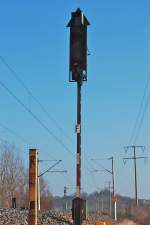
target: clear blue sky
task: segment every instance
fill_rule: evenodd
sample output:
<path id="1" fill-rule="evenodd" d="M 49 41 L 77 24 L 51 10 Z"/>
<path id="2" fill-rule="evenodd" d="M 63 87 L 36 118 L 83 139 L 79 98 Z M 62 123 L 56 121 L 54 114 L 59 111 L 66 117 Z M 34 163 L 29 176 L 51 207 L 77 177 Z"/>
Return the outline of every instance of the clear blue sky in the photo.
<path id="1" fill-rule="evenodd" d="M 66 26 L 70 18 L 71 12 L 80 6 L 92 25 L 88 27 L 88 47 L 91 53 L 88 59 L 88 82 L 83 84 L 82 93 L 82 168 L 82 183 L 83 191 L 92 192 L 98 187 L 103 188 L 105 182 L 111 179 L 108 173 L 95 174 L 88 172 L 94 168 L 99 169 L 97 165 L 92 163 L 91 158 L 101 158 L 115 156 L 117 193 L 134 196 L 133 162 L 129 160 L 124 167 L 122 157 L 125 156 L 123 147 L 128 144 L 130 139 L 142 96 L 144 91 L 144 87 L 150 68 L 150 2 L 146 0 L 140 1 L 130 0 L 122 1 L 116 0 L 112 1 L 104 0 L 87 1 L 83 0 L 68 0 L 22 1 L 16 0 L 10 1 L 6 0 L 0 2 L 0 54 L 15 71 L 37 99 L 42 103 L 53 119 L 48 119 L 32 98 L 14 78 L 6 66 L 0 60 L 0 80 L 33 112 L 37 115 L 40 119 L 67 148 L 75 154 L 76 150 L 76 137 L 74 131 L 76 120 L 76 84 L 68 83 L 68 76 L 69 30 Z M 46 177 L 53 194 L 63 195 L 63 186 L 75 187 L 75 158 L 37 123 L 4 89 L 0 86 L 0 123 L 8 127 L 23 137 L 24 141 L 0 127 L 0 137 L 14 143 L 22 149 L 24 160 L 28 164 L 28 147 L 38 147 L 41 159 L 62 159 L 63 163 L 55 169 L 68 169 L 67 175 L 49 173 Z M 139 197 L 149 198 L 150 181 L 147 177 L 150 167 L 150 161 L 146 165 L 141 159 L 138 163 L 138 171 Z M 149 136 L 150 130 L 150 107 L 147 108 L 141 131 L 136 144 L 150 146 Z M 100 162 L 110 169 L 110 161 L 102 161 Z M 42 171 L 50 164 L 41 165 Z M 56 122 L 63 130 L 58 129 Z M 68 194 L 75 190 L 69 189 Z M 150 155 L 147 149 L 146 155 Z M 129 152 L 127 156 L 132 156 Z M 144 153 L 139 151 L 140 155 Z"/>

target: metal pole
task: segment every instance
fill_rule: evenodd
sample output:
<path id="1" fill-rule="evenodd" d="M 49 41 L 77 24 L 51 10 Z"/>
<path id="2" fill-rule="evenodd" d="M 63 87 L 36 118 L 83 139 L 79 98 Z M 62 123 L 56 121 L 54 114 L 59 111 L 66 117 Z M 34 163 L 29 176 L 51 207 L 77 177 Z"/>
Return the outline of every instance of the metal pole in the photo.
<path id="1" fill-rule="evenodd" d="M 98 206 L 99 202 L 97 197 L 95 203 L 96 201 L 96 215 L 98 212 Z"/>
<path id="2" fill-rule="evenodd" d="M 113 209 L 114 213 L 113 211 L 114 217 L 115 222 L 117 219 L 116 205 L 115 194 L 115 177 L 114 164 L 114 159 L 112 156 L 112 176 L 113 190 Z"/>
<path id="3" fill-rule="evenodd" d="M 111 189 L 110 191 L 110 196 L 109 205 L 110 209 L 109 207 L 110 215 L 110 217 L 112 212 L 111 199 Z"/>
<path id="4" fill-rule="evenodd" d="M 111 182 L 109 182 L 109 207 L 110 217 L 111 215 L 112 208 L 111 205 L 111 200 L 112 202 L 111 197 Z"/>
<path id="5" fill-rule="evenodd" d="M 108 183 L 109 197 L 109 214 L 111 217 L 111 209 L 112 211 L 111 203 L 112 199 L 111 198 L 111 181 L 108 181 L 110 182 L 106 182 Z"/>
<path id="6" fill-rule="evenodd" d="M 39 160 L 36 162 L 38 163 L 37 166 L 37 202 L 38 206 L 38 210 L 39 212 L 41 208 L 40 207 L 40 184 L 39 171 Z"/>
<path id="7" fill-rule="evenodd" d="M 100 196 L 98 194 L 97 203 L 97 212 L 99 215 L 100 209 Z"/>
<path id="8" fill-rule="evenodd" d="M 66 198 L 65 205 L 65 210 L 66 212 L 68 207 L 67 200 Z"/>
<path id="9" fill-rule="evenodd" d="M 81 83 L 79 80 L 77 83 L 77 157 L 76 176 L 77 176 L 76 179 L 76 197 L 80 197 L 81 185 Z"/>
<path id="10" fill-rule="evenodd" d="M 101 210 L 102 214 L 104 210 L 104 206 L 103 195 L 103 189 L 101 192 Z"/>
<path id="11" fill-rule="evenodd" d="M 137 174 L 136 161 L 136 146 L 133 146 L 134 150 L 134 162 L 135 176 L 135 195 L 136 205 L 138 208 L 138 201 L 137 188 Z"/>
<path id="12" fill-rule="evenodd" d="M 100 191 L 97 196 L 97 214 L 101 213 L 100 212 L 100 199 L 101 201 Z"/>

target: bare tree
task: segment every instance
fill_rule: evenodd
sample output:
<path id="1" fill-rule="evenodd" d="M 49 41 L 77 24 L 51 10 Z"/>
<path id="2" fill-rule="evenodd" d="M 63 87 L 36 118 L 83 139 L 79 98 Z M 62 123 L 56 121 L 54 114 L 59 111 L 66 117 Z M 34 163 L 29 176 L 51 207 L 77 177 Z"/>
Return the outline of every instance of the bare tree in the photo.
<path id="1" fill-rule="evenodd" d="M 9 207 L 11 206 L 11 202 L 13 197 L 16 197 L 21 190 L 22 193 L 22 198 L 25 191 L 26 181 L 25 169 L 22 158 L 21 157 L 19 153 L 19 149 L 16 148 L 16 146 L 7 142 L 4 142 L 0 144 L 0 206 L 3 207 Z"/>
<path id="2" fill-rule="evenodd" d="M 40 188 L 41 204 L 41 209 L 46 210 L 52 209 L 53 207 L 53 197 L 49 189 L 48 185 L 43 177 L 40 177 Z"/>
<path id="3" fill-rule="evenodd" d="M 23 159 L 19 153 L 20 153 L 20 149 L 19 149 L 14 145 L 7 142 L 2 142 L 0 145 L 0 207 L 11 207 L 12 203 L 12 198 L 16 198 L 17 202 L 17 207 L 23 207 L 27 208 L 29 204 L 28 193 L 29 187 L 28 189 L 29 180 L 28 173 L 28 169 L 25 168 Z M 41 188 L 41 207 L 44 209 L 48 209 L 52 208 L 53 202 L 52 194 L 50 193 L 49 188 L 46 182 L 42 176 L 40 180 Z"/>

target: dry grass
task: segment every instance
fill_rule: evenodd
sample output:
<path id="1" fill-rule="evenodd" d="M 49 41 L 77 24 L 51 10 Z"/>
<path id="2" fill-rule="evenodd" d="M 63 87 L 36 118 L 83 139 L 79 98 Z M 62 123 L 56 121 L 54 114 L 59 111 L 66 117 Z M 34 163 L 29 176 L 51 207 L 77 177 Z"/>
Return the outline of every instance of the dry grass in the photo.
<path id="1" fill-rule="evenodd" d="M 118 225 L 136 225 L 138 224 L 130 220 L 124 219 L 126 220 L 121 221 L 123 222 L 118 223 Z"/>

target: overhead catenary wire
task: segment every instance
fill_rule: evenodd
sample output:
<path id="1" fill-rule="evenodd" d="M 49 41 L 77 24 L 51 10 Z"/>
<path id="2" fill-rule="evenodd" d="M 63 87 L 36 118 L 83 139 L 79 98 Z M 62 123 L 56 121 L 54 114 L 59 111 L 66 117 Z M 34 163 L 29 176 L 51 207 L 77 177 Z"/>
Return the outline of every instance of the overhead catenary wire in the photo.
<path id="1" fill-rule="evenodd" d="M 47 131 L 62 147 L 74 157 L 76 156 L 72 153 L 72 151 L 57 137 L 43 122 L 29 109 L 30 108 L 26 106 L 12 91 L 1 81 L 0 80 L 0 85 L 16 100 L 31 116 Z M 85 167 L 90 174 L 91 174 L 89 168 Z"/>
<path id="2" fill-rule="evenodd" d="M 63 160 L 58 160 L 56 163 L 51 166 L 46 170 L 39 175 L 38 177 L 40 177 L 47 173 L 48 172 L 50 172 L 52 168 L 53 168 L 61 162 Z"/>
<path id="3" fill-rule="evenodd" d="M 26 138 L 23 137 L 11 128 L 10 128 L 5 125 L 1 123 L 0 122 L 0 127 L 5 130 L 9 133 L 16 137 L 18 138 L 16 139 L 19 139 L 22 143 L 27 145 L 28 147 L 29 149 L 31 145 L 31 141 L 30 143 Z M 2 138 L 0 138 L 1 144 L 4 144 L 6 142 L 7 143 L 6 139 Z M 26 155 L 27 153 L 27 151 L 26 151 L 22 149 L 22 153 L 23 151 Z M 20 148 L 19 149 L 20 151 Z"/>
<path id="4" fill-rule="evenodd" d="M 31 98 L 36 102 L 47 117 L 50 120 L 54 123 L 57 128 L 63 135 L 64 136 L 71 142 L 72 142 L 72 139 L 71 138 L 64 130 L 59 124 L 56 120 L 56 119 L 53 118 L 43 105 L 38 99 L 38 98 L 34 96 L 32 92 L 22 80 L 18 74 L 9 64 L 4 57 L 0 56 L 0 59 L 1 61 L 6 67 L 8 69 L 12 75 L 20 84 Z"/>
<path id="5" fill-rule="evenodd" d="M 74 155 L 70 149 L 61 141 L 63 140 L 61 140 L 46 126 L 39 118 L 39 117 L 30 110 L 16 95 L 1 81 L 0 80 L 0 84 L 9 94 L 10 95 L 23 107 L 25 111 L 26 111 L 41 125 L 48 133 L 48 134 L 54 138 L 56 142 L 58 142 L 63 148 L 64 149 L 68 152 L 73 156 L 74 156 Z"/>
<path id="6" fill-rule="evenodd" d="M 19 134 L 11 128 L 10 128 L 5 125 L 1 123 L 0 122 L 0 127 L 5 130 L 12 135 L 16 137 L 24 144 L 28 146 L 29 149 L 31 145 L 31 142 L 30 142 L 25 138 Z M 1 142 L 1 144 L 5 144 L 3 143 L 8 142 L 4 139 L 0 138 Z M 22 152 L 25 154 L 28 152 L 22 149 L 21 153 Z M 20 148 L 19 149 L 20 151 Z"/>
<path id="7" fill-rule="evenodd" d="M 99 159 L 90 159 L 93 161 L 96 161 L 94 162 L 104 170 L 111 174 L 112 174 L 112 171 L 106 168 L 101 164 L 98 162 L 97 162 Z M 107 159 L 105 158 L 104 158 L 105 161 Z M 104 159 L 100 159 L 101 160 L 103 160 Z M 108 157 L 107 160 L 109 159 Z"/>
<path id="8" fill-rule="evenodd" d="M 31 142 L 30 142 L 15 131 L 5 125 L 1 123 L 0 122 L 0 127 L 5 130 L 12 134 L 12 135 L 17 137 L 22 143 L 26 143 L 29 147 L 31 144 Z"/>
<path id="9" fill-rule="evenodd" d="M 66 174 L 62 173 L 62 177 L 63 176 L 65 180 L 67 180 L 67 182 L 71 183 L 70 184 L 74 183 L 73 177 L 70 178 L 68 175 L 68 173 Z M 63 161 L 60 166 L 61 169 L 64 170 L 66 169 L 64 165 L 63 166 Z M 66 183 L 66 185 L 67 185 L 67 184 Z M 66 179 L 66 178 L 67 178 L 67 179 Z"/>
<path id="10" fill-rule="evenodd" d="M 72 142 L 72 140 L 68 134 L 66 134 L 62 127 L 58 124 L 58 123 L 50 114 L 39 100 L 34 96 L 32 92 L 22 80 L 18 74 L 9 64 L 4 57 L 0 56 L 0 59 L 1 61 L 6 67 L 10 72 L 12 75 L 20 84 L 31 98 L 39 105 L 41 109 L 45 114 L 56 126 L 62 134 Z M 57 137 L 40 119 L 30 110 L 30 107 L 27 107 L 12 91 L 2 82 L 0 82 L 0 85 L 16 100 L 27 112 L 31 114 L 32 117 L 54 138 L 63 148 L 72 154 L 73 157 L 74 155 L 69 149 L 62 141 L 62 140 Z M 89 168 L 85 166 L 85 167 L 91 176 L 91 174 L 91 172 Z M 89 156 L 86 152 L 86 158 L 89 158 Z M 90 177 L 92 177 L 92 181 L 93 180 L 93 176 Z"/>
<path id="11" fill-rule="evenodd" d="M 29 149 L 32 145 L 33 147 L 33 142 L 31 145 L 31 141 L 28 140 L 19 134 L 17 134 L 19 133 L 13 130 L 13 129 L 8 127 L 5 125 L 1 123 L 0 122 L 0 127 L 8 132 L 14 136 L 16 136 L 20 141 L 28 146 Z M 43 160 L 46 161 L 58 161 L 55 159 L 50 159 L 52 160 Z M 7 141 L 6 140 L 1 138 L 0 140 L 3 142 Z M 53 158 L 53 156 L 49 154 L 49 156 L 51 156 Z M 24 153 L 27 153 L 25 150 Z M 42 161 L 41 159 L 40 161 Z"/>
<path id="12" fill-rule="evenodd" d="M 0 122 L 0 127 L 5 130 L 9 133 L 18 138 L 22 143 L 27 145 L 29 149 L 32 145 L 33 147 L 33 142 L 31 145 L 31 141 L 28 140 L 19 134 L 17 134 L 19 133 L 13 130 L 13 129 L 8 127 L 5 125 L 1 123 Z M 0 140 L 3 144 L 4 143 L 7 141 L 4 139 L 0 138 Z M 46 160 L 49 161 L 58 161 L 55 159 L 51 159 L 53 160 Z M 28 152 L 23 150 L 23 151 L 26 155 L 27 153 Z M 49 154 L 52 158 L 53 158 L 53 156 Z"/>
<path id="13" fill-rule="evenodd" d="M 95 184 L 96 186 L 96 181 L 94 181 L 95 176 L 94 178 L 95 171 L 96 172 L 105 172 L 105 171 L 110 174 L 112 175 L 112 171 L 109 169 L 108 169 L 102 165 L 99 161 L 108 160 L 111 158 L 109 157 L 105 157 L 107 158 L 98 158 L 94 159 L 96 158 L 91 158 L 91 161 L 95 164 L 101 168 L 102 169 L 95 170 L 94 168 L 93 171 L 90 172 L 93 172 L 93 176 L 92 177 L 93 181 Z"/>
<path id="14" fill-rule="evenodd" d="M 17 132 L 6 126 L 1 123 L 0 122 L 0 127 L 1 127 L 6 130 L 10 133 L 15 136 L 23 142 L 21 143 L 26 143 L 27 145 L 31 145 L 31 143 L 26 139 L 19 134 Z M 91 176 L 91 177 L 94 182 L 91 183 L 95 183 L 95 188 L 96 186 L 95 176 L 94 178 L 91 174 L 91 173 L 90 169 L 87 167 L 86 168 L 87 170 Z M 40 162 L 45 161 L 49 162 L 50 161 L 58 161 L 55 159 L 56 160 L 52 159 L 54 160 L 39 160 Z M 69 178 L 69 183 L 73 183 L 72 182 L 69 176 L 67 175 L 66 175 L 67 177 L 67 181 Z M 61 174 L 65 177 L 63 178 L 66 178 L 65 175 L 66 174 Z M 1 141 L 5 141 L 4 139 L 0 139 Z M 65 170 L 64 167 L 63 165 L 63 170 Z"/>

